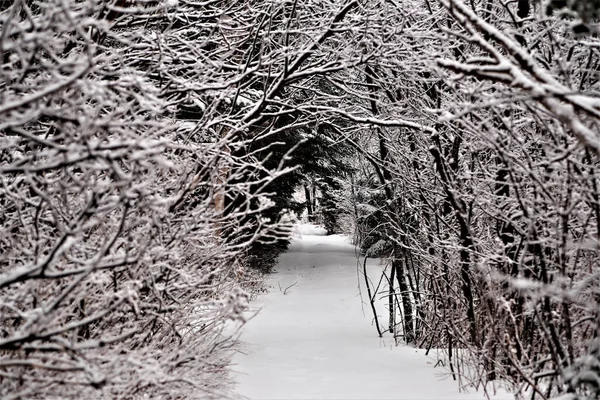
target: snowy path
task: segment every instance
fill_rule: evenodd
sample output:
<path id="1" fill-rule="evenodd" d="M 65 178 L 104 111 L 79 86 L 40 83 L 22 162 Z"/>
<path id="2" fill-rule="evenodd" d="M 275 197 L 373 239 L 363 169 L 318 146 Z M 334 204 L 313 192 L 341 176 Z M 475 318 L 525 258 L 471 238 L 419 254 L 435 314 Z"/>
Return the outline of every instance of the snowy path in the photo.
<path id="1" fill-rule="evenodd" d="M 303 227 L 304 235 L 293 241 L 288 252 L 281 256 L 277 270 L 269 279 L 271 292 L 252 305 L 263 310 L 244 327 L 241 338 L 244 343 L 244 354 L 238 354 L 234 359 L 238 393 L 251 399 L 343 399 L 464 400 L 485 399 L 482 393 L 459 393 L 457 385 L 443 368 L 433 368 L 434 361 L 421 351 L 405 346 L 394 347 L 392 339 L 379 339 L 371 322 L 370 310 L 366 307 L 363 314 L 358 288 L 354 248 L 340 236 L 323 236 L 307 235 L 311 227 Z M 285 295 L 282 290 L 297 282 Z"/>

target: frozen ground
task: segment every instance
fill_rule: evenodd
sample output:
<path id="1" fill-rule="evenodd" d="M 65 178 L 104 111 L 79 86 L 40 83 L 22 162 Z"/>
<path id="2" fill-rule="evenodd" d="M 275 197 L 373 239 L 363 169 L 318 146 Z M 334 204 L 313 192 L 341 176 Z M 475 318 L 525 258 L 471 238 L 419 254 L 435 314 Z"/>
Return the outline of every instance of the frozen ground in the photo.
<path id="1" fill-rule="evenodd" d="M 361 304 L 358 286 L 355 251 L 343 236 L 322 236 L 322 229 L 310 226 L 299 226 L 297 238 L 293 240 L 289 251 L 281 256 L 276 273 L 269 277 L 270 292 L 251 305 L 260 312 L 244 326 L 241 339 L 244 343 L 244 354 L 239 354 L 234 358 L 238 393 L 251 399 L 329 399 L 476 400 L 483 400 L 485 396 L 472 390 L 468 393 L 460 393 L 457 385 L 443 368 L 434 368 L 435 360 L 424 355 L 423 351 L 406 346 L 393 347 L 393 338 L 378 339 L 368 304 Z M 385 308 L 380 308 L 381 321 L 387 325 Z M 505 393 L 495 399 L 512 399 Z M 374 262 L 372 270 L 378 269 Z"/>

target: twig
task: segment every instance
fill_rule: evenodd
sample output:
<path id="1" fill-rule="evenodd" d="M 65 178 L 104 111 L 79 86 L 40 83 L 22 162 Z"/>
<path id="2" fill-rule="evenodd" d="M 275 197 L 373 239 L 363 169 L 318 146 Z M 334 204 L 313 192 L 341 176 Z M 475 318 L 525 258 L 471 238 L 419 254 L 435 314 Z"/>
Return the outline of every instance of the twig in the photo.
<path id="1" fill-rule="evenodd" d="M 286 295 L 288 290 L 293 287 L 299 282 L 297 281 L 289 286 L 284 289 L 283 290 L 278 280 L 278 284 L 280 291 L 282 291 L 284 295 Z"/>

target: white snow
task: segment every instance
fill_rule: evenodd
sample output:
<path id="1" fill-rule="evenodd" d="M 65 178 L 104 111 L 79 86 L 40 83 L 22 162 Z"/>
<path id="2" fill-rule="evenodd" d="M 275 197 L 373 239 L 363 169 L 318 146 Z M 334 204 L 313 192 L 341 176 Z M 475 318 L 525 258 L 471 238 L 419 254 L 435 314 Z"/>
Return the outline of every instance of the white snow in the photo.
<path id="1" fill-rule="evenodd" d="M 302 239 L 304 234 L 305 235 L 323 236 L 327 234 L 326 228 L 321 227 L 311 224 L 300 224 L 295 227 L 294 232 L 298 234 L 297 238 Z"/>
<path id="2" fill-rule="evenodd" d="M 457 384 L 443 367 L 434 368 L 436 361 L 431 357 L 425 356 L 424 351 L 403 345 L 395 347 L 391 337 L 380 339 L 374 327 L 369 306 L 361 303 L 358 286 L 357 263 L 354 246 L 347 242 L 347 238 L 339 235 L 323 236 L 325 230 L 311 225 L 299 225 L 288 252 L 280 257 L 276 273 L 269 277 L 270 292 L 252 304 L 254 311 L 261 311 L 246 324 L 242 331 L 243 353 L 235 355 L 233 371 L 238 384 L 237 393 L 254 400 L 279 399 L 329 399 L 482 400 L 485 396 L 472 390 L 468 393 L 461 393 Z M 386 310 L 384 306 L 379 310 L 381 324 L 387 326 Z M 371 265 L 375 277 L 380 268 L 375 259 Z M 505 393 L 495 399 L 513 399 Z M 361 278 L 361 289 L 366 300 L 366 295 Z"/>

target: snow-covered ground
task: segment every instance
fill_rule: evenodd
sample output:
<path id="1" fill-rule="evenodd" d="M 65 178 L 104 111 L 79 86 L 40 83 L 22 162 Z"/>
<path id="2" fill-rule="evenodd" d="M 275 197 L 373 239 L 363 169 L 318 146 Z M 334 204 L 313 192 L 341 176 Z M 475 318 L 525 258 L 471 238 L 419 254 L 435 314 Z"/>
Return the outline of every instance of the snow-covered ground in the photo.
<path id="1" fill-rule="evenodd" d="M 434 368 L 435 360 L 424 355 L 424 351 L 405 346 L 395 347 L 391 337 L 379 339 L 372 323 L 370 307 L 361 301 L 355 249 L 343 236 L 323 236 L 323 230 L 313 226 L 298 226 L 298 237 L 292 241 L 289 251 L 280 257 L 277 272 L 269 277 L 270 292 L 251 305 L 260 312 L 244 326 L 241 337 L 244 354 L 238 354 L 234 359 L 234 373 L 238 382 L 237 393 L 252 399 L 329 399 L 480 400 L 486 397 L 472 390 L 468 393 L 460 392 L 456 383 L 444 368 Z M 380 308 L 381 322 L 387 324 L 385 308 Z M 512 399 L 505 393 L 495 399 Z M 361 289 L 366 300 L 366 292 L 361 283 Z M 374 261 L 373 270 L 379 269 Z"/>

